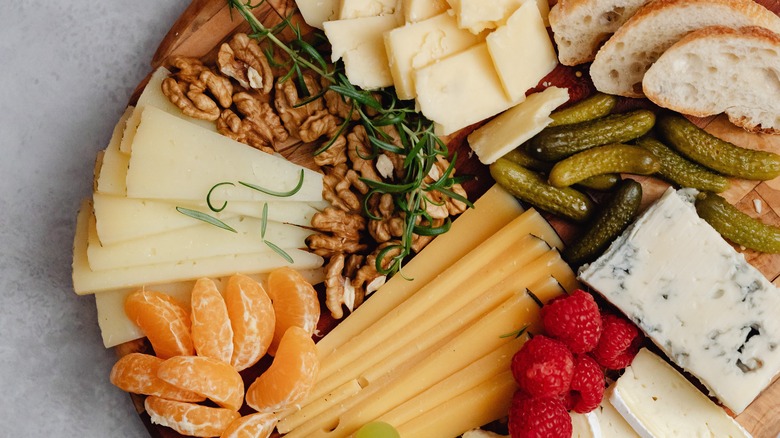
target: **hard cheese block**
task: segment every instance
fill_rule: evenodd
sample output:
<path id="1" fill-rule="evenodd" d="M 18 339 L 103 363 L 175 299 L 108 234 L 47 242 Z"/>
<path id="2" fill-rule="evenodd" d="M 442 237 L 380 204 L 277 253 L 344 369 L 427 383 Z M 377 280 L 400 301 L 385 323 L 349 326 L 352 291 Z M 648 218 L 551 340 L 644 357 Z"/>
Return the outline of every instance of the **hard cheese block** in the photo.
<path id="1" fill-rule="evenodd" d="M 646 349 L 642 349 L 622 376 L 617 381 L 609 400 L 641 437 L 751 437 L 748 433 L 722 409 L 694 387 L 688 380 L 662 359 Z"/>
<path id="2" fill-rule="evenodd" d="M 154 107 L 149 106 L 144 109 L 139 127 L 134 140 L 127 176 L 127 193 L 129 197 L 139 198 L 193 200 L 202 203 L 213 186 L 227 181 L 234 185 L 223 185 L 214 190 L 211 197 L 211 201 L 260 201 L 284 199 L 288 201 L 320 201 L 322 197 L 322 175 L 294 164 L 279 156 L 271 155 L 246 146 L 214 132 L 208 131 Z M 291 191 L 299 181 L 301 172 L 303 172 L 303 183 L 299 191 L 291 196 L 282 197 L 270 195 L 243 186 L 238 182 L 244 182 L 279 192 Z"/>
<path id="3" fill-rule="evenodd" d="M 341 0 L 340 5 L 338 18 L 342 20 L 356 18 L 371 17 L 394 14 L 398 10 L 399 0 Z"/>
<path id="4" fill-rule="evenodd" d="M 393 81 L 385 48 L 383 34 L 398 26 L 398 17 L 394 15 L 378 16 L 330 21 L 323 23 L 324 30 L 332 48 L 331 56 L 333 63 L 343 58 L 346 76 L 352 84 L 365 89 L 376 89 L 393 85 Z"/>
<path id="5" fill-rule="evenodd" d="M 449 6 L 446 0 L 402 0 L 402 8 L 405 20 L 408 23 L 413 23 L 433 17 L 448 10 Z"/>
<path id="6" fill-rule="evenodd" d="M 323 23 L 326 21 L 334 20 L 338 18 L 338 12 L 340 0 L 296 0 L 296 4 L 303 17 L 305 22 L 310 26 L 320 29 L 323 29 Z"/>
<path id="7" fill-rule="evenodd" d="M 115 127 L 109 143 L 105 150 L 101 152 L 98 162 L 95 169 L 95 181 L 94 188 L 95 192 L 118 195 L 124 195 L 126 192 L 125 178 L 129 161 L 129 156 L 121 152 L 119 148 L 122 137 L 122 133 L 133 111 L 133 107 L 128 107 L 123 114 Z"/>
<path id="8" fill-rule="evenodd" d="M 541 92 L 533 94 L 521 103 L 499 115 L 473 132 L 468 137 L 469 144 L 483 164 L 491 164 L 538 133 L 551 123 L 550 113 L 569 99 L 568 91 L 564 88 L 550 87 Z"/>
<path id="9" fill-rule="evenodd" d="M 505 23 L 511 14 L 522 4 L 524 0 L 493 0 L 489 1 L 481 0 L 448 0 L 448 1 L 458 18 L 459 26 L 474 33 L 479 33 L 486 29 L 494 29 Z"/>
<path id="10" fill-rule="evenodd" d="M 670 189 L 609 247 L 606 253 L 582 272 L 579 278 L 598 291 L 627 315 L 677 364 L 697 377 L 724 404 L 736 413 L 742 412 L 772 380 L 780 370 L 780 291 L 738 253 L 711 227 L 697 215 L 692 204 L 679 192 Z"/>

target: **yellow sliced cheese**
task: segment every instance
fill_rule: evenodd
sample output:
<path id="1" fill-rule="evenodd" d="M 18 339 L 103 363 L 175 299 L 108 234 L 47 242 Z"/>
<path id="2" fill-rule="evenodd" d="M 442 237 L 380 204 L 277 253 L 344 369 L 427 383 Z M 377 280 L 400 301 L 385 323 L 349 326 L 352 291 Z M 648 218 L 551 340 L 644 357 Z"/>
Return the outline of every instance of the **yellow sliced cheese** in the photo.
<path id="1" fill-rule="evenodd" d="M 347 318 L 317 343 L 318 354 L 322 362 L 337 349 L 356 336 L 427 284 L 443 271 L 522 213 L 522 209 L 513 196 L 497 185 L 496 184 L 474 203 L 474 208 L 467 211 L 454 221 L 449 232 L 436 238 L 421 252 L 402 268 L 402 274 L 393 277 Z M 532 226 L 542 229 L 544 220 L 539 216 L 526 228 L 521 228 L 518 232 L 528 234 Z M 562 245 L 557 236 L 550 235 L 548 243 L 561 249 Z"/>
<path id="2" fill-rule="evenodd" d="M 476 34 L 488 29 L 494 29 L 504 24 L 511 14 L 526 1 L 536 1 L 534 0 L 492 0 L 488 1 L 482 0 L 447 0 L 458 18 L 459 26 Z"/>
<path id="3" fill-rule="evenodd" d="M 511 107 L 517 103 L 508 97 L 504 90 L 489 54 L 486 43 L 480 43 L 470 48 L 415 71 L 414 80 L 418 103 L 421 111 L 426 117 L 440 125 L 441 134 L 449 134 L 465 127 L 493 116 Z"/>
<path id="4" fill-rule="evenodd" d="M 408 23 L 414 23 L 425 20 L 440 14 L 448 10 L 449 9 L 449 5 L 446 0 L 402 0 L 402 7 L 405 20 Z"/>
<path id="5" fill-rule="evenodd" d="M 152 106 L 162 110 L 172 115 L 197 125 L 208 130 L 216 132 L 216 127 L 215 122 L 188 117 L 162 93 L 162 81 L 170 75 L 170 71 L 163 67 L 159 67 L 153 73 L 139 98 L 123 132 L 119 150 L 126 154 L 130 154 L 135 135 L 141 119 L 141 115 L 144 109 L 148 106 Z"/>
<path id="6" fill-rule="evenodd" d="M 487 36 L 487 46 L 492 60 L 505 91 L 511 100 L 516 101 L 524 100 L 527 91 L 535 86 L 549 73 L 555 68 L 558 62 L 556 53 L 536 3 L 532 1 L 527 1 L 513 13 L 506 23 Z"/>
<path id="7" fill-rule="evenodd" d="M 323 22 L 337 19 L 340 0 L 296 0 L 296 4 L 303 17 L 305 22 L 310 26 L 320 29 L 323 29 Z"/>
<path id="8" fill-rule="evenodd" d="M 229 182 L 236 185 L 222 185 L 213 191 L 211 199 L 215 204 L 221 201 L 267 201 L 283 199 L 290 201 L 322 201 L 322 175 L 294 164 L 279 156 L 271 155 L 190 123 L 149 105 L 144 109 L 134 142 L 127 175 L 127 193 L 129 197 L 138 198 L 187 200 L 202 202 L 213 186 L 223 182 Z M 286 192 L 296 188 L 302 172 L 303 176 L 302 188 L 294 195 L 282 198 L 266 194 L 238 184 L 244 182 L 279 192 Z"/>
<path id="9" fill-rule="evenodd" d="M 376 16 L 329 21 L 323 23 L 324 31 L 331 45 L 331 57 L 333 62 L 343 59 L 347 78 L 353 84 L 364 89 L 376 89 L 393 85 L 393 81 L 384 44 L 383 34 L 399 26 L 398 19 L 395 15 Z"/>
<path id="10" fill-rule="evenodd" d="M 108 145 L 101 155 L 100 165 L 96 167 L 96 171 L 95 192 L 122 196 L 126 194 L 126 188 L 125 179 L 129 162 L 129 156 L 120 152 L 119 146 L 125 126 L 133 111 L 133 107 L 128 107 L 120 118 L 114 129 L 111 139 Z"/>
<path id="11" fill-rule="evenodd" d="M 491 164 L 535 135 L 545 128 L 552 120 L 549 116 L 551 112 L 569 99 L 568 92 L 565 88 L 550 87 L 541 92 L 530 95 L 526 100 L 496 117 L 470 134 L 467 139 L 471 148 L 483 164 Z"/>
<path id="12" fill-rule="evenodd" d="M 391 30 L 384 35 L 384 40 L 394 84 L 397 95 L 400 99 L 413 99 L 416 95 L 414 81 L 414 71 L 431 64 L 437 60 L 464 50 L 484 40 L 484 36 L 479 36 L 458 28 L 456 19 L 451 15 L 445 12 L 431 18 Z"/>
<path id="13" fill-rule="evenodd" d="M 322 266 L 323 258 L 304 251 L 292 249 L 286 250 L 295 262 L 291 264 L 276 253 L 259 253 L 219 256 L 184 262 L 161 264 L 101 271 L 91 271 L 87 256 L 87 243 L 89 231 L 89 218 L 91 207 L 87 201 L 82 206 L 77 219 L 76 235 L 74 239 L 73 270 L 72 279 L 75 292 L 80 295 L 117 289 L 164 283 L 169 283 L 206 277 L 218 277 L 231 275 L 237 272 L 248 273 L 266 272 L 279 267 L 290 266 L 296 269 L 313 269 Z"/>
<path id="14" fill-rule="evenodd" d="M 95 193 L 93 197 L 94 214 L 97 221 L 97 232 L 100 242 L 104 245 L 108 245 L 204 224 L 175 210 L 177 206 L 196 210 L 224 221 L 239 215 L 262 218 L 263 206 L 267 202 L 229 202 L 223 212 L 211 212 L 207 206 L 191 202 L 177 202 L 161 200 L 128 198 Z M 317 211 L 307 203 L 299 202 L 268 201 L 268 221 L 310 226 L 312 217 Z"/>
<path id="15" fill-rule="evenodd" d="M 108 245 L 101 243 L 92 217 L 88 239 L 87 255 L 90 267 L 93 271 L 101 271 L 131 267 L 197 260 L 216 256 L 236 254 L 265 253 L 272 252 L 272 248 L 265 244 L 266 240 L 281 248 L 306 248 L 305 239 L 314 232 L 306 228 L 270 221 L 266 223 L 265 237 L 261 237 L 262 219 L 239 216 L 223 220 L 225 224 L 237 231 L 233 232 L 189 218 L 195 225 L 171 231 Z"/>

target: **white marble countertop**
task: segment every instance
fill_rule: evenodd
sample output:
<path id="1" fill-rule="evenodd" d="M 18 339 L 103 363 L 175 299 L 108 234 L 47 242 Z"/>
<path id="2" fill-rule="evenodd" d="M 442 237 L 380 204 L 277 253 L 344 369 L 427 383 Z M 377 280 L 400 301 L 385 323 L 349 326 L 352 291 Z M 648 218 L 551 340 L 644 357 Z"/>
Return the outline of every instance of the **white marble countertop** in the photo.
<path id="1" fill-rule="evenodd" d="M 53 2 L 4 1 L 0 18 L 0 236 L 0 420 L 3 436 L 34 437 L 141 437 L 148 436 L 127 395 L 110 384 L 107 376 L 116 357 L 102 346 L 93 297 L 78 297 L 72 291 L 70 276 L 71 250 L 76 212 L 80 200 L 90 194 L 94 154 L 104 146 L 133 89 L 150 70 L 149 62 L 158 44 L 177 17 L 188 4 L 187 0 L 149 0 L 117 1 L 60 0 Z"/>

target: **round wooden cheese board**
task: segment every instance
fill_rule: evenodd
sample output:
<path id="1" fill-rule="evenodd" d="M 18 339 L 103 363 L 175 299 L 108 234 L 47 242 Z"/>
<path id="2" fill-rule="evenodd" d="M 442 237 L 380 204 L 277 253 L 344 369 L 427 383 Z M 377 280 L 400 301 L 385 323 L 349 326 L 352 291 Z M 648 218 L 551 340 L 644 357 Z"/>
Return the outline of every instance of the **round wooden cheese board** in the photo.
<path id="1" fill-rule="evenodd" d="M 150 72 L 160 66 L 168 66 L 171 59 L 176 56 L 195 57 L 207 62 L 214 62 L 218 47 L 236 32 L 249 32 L 249 27 L 236 11 L 232 11 L 225 0 L 194 0 L 175 23 L 161 43 L 152 60 Z M 764 182 L 733 180 L 724 197 L 741 210 L 768 223 L 780 226 L 780 178 Z M 776 415 L 780 404 L 780 382 L 775 382 L 743 412 L 735 418 L 756 437 L 776 437 L 780 432 L 780 416 Z M 744 147 L 780 152 L 780 135 L 750 134 L 730 124 L 724 116 L 691 120 L 712 134 Z M 457 166 L 459 174 L 470 174 L 478 176 L 464 185 L 471 199 L 475 199 L 493 184 L 485 166 L 469 153 L 466 136 L 475 127 L 471 127 L 445 138 L 451 150 L 460 150 Z M 592 91 L 587 75 L 587 67 L 571 68 L 559 66 L 543 83 L 567 87 L 579 99 Z M 761 272 L 776 285 L 780 287 L 780 254 L 764 254 L 737 248 Z M 252 11 L 268 27 L 280 22 L 280 18 L 295 10 L 294 0 L 268 0 Z M 297 143 L 291 143 L 277 151 L 293 162 L 310 167 L 317 168 L 311 158 L 314 145 Z M 644 191 L 643 206 L 647 206 L 663 193 L 669 185 L 655 178 L 631 176 L 642 183 Z M 137 410 L 153 437 L 176 437 L 180 435 L 170 429 L 152 424 L 144 412 L 142 398 L 133 397 Z M 569 222 L 547 216 L 565 242 L 575 238 L 579 230 Z M 148 348 L 142 339 L 115 347 L 119 356 Z M 780 0 L 758 0 L 758 2 L 780 16 Z M 628 107 L 650 105 L 644 100 L 624 100 L 619 104 Z M 337 322 L 327 317 L 321 321 L 321 328 L 324 333 Z M 266 364 L 262 363 L 244 377 L 250 381 Z M 146 82 L 139 85 L 130 102 L 134 103 Z M 311 31 L 300 19 L 304 34 Z"/>

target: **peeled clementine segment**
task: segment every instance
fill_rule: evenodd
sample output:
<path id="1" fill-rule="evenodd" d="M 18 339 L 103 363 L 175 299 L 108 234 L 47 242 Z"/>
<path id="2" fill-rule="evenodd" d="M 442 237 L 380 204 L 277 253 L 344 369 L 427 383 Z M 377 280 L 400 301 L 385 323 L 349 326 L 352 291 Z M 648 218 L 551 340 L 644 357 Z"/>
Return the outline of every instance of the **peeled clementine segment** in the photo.
<path id="1" fill-rule="evenodd" d="M 268 438 L 273 431 L 278 421 L 275 415 L 268 413 L 255 413 L 240 418 L 232 422 L 222 434 L 220 438 Z"/>
<path id="2" fill-rule="evenodd" d="M 233 351 L 233 331 L 225 302 L 214 281 L 208 278 L 201 278 L 195 283 L 191 296 L 191 331 L 193 343 L 198 356 L 210 357 L 230 364 Z"/>
<path id="3" fill-rule="evenodd" d="M 139 326 L 150 342 L 157 356 L 164 359 L 179 355 L 193 355 L 194 351 L 190 330 L 190 318 L 187 310 L 171 297 L 163 293 L 147 290 L 140 290 L 129 295 L 125 301 L 125 312 L 129 319 Z"/>
<path id="4" fill-rule="evenodd" d="M 275 316 L 271 301 L 264 289 L 258 282 L 244 275 L 237 274 L 230 277 L 227 283 L 224 297 L 233 332 L 233 354 L 230 362 L 236 369 L 240 371 L 254 365 L 266 353 L 273 338 L 275 323 Z"/>
<path id="5" fill-rule="evenodd" d="M 271 366 L 252 383 L 246 393 L 246 403 L 258 412 L 265 413 L 278 412 L 301 402 L 308 394 L 315 383 L 319 369 L 319 360 L 316 350 L 315 344 L 308 333 L 300 327 L 293 326 L 286 331 L 281 340 L 277 353 Z"/>
<path id="6" fill-rule="evenodd" d="M 160 364 L 156 375 L 162 380 L 174 386 L 203 396 L 215 402 L 221 407 L 237 411 L 243 403 L 244 391 L 243 381 L 237 370 L 228 363 L 207 357 L 189 356 L 178 356 L 169 359 Z"/>
<path id="7" fill-rule="evenodd" d="M 276 322 L 273 340 L 268 352 L 274 356 L 281 339 L 286 330 L 293 326 L 301 327 L 311 336 L 316 328 L 320 315 L 320 307 L 317 294 L 312 285 L 306 281 L 298 271 L 288 267 L 283 267 L 270 272 L 267 283 L 268 294 L 272 302 L 276 318 Z"/>
<path id="8" fill-rule="evenodd" d="M 110 380 L 112 384 L 127 392 L 146 395 L 152 395 L 172 400 L 191 402 L 205 401 L 205 397 L 190 391 L 184 390 L 170 384 L 158 378 L 157 373 L 159 367 L 165 360 L 155 356 L 139 353 L 130 353 L 119 359 L 113 367 L 110 374 Z"/>
<path id="9" fill-rule="evenodd" d="M 211 437 L 218 436 L 235 420 L 241 416 L 238 412 L 227 409 L 210 407 L 191 403 L 168 400 L 154 396 L 148 396 L 144 404 L 153 424 L 157 424 L 171 428 L 183 435 L 199 437 Z"/>

